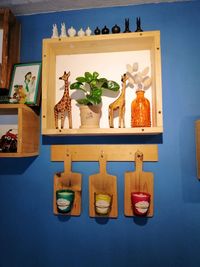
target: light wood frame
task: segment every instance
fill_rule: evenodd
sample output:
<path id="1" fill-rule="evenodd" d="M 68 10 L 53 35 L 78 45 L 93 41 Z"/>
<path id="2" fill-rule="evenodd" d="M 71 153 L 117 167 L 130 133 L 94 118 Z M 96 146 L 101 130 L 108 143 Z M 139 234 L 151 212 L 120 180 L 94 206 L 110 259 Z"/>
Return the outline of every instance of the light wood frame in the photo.
<path id="1" fill-rule="evenodd" d="M 160 31 L 149 31 L 151 32 L 129 33 L 102 35 L 79 37 L 61 38 L 43 39 L 43 53 L 42 58 L 43 62 L 42 81 L 42 134 L 47 135 L 99 135 L 107 134 L 105 135 L 121 134 L 125 135 L 140 134 L 158 134 L 163 132 L 162 105 L 161 65 Z M 144 50 L 149 50 L 150 52 L 152 77 L 152 127 L 124 128 L 109 128 L 75 129 L 55 129 L 54 122 L 54 113 L 53 111 L 55 103 L 56 92 L 56 74 L 56 57 L 60 55 L 67 55 L 111 52 L 128 51 L 141 51 Z"/>

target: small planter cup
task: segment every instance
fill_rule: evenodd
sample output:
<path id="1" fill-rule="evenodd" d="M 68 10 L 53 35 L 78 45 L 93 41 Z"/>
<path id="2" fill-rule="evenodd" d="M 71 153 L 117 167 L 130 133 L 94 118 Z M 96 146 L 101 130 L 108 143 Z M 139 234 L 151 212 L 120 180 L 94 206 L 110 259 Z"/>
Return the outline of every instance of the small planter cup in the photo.
<path id="1" fill-rule="evenodd" d="M 67 189 L 63 189 L 61 190 L 57 190 L 56 193 L 56 200 L 57 208 L 59 213 L 66 213 L 70 212 L 73 206 L 73 204 L 75 196 L 75 192 L 72 190 Z"/>
<path id="2" fill-rule="evenodd" d="M 146 215 L 149 209 L 150 203 L 150 199 L 151 197 L 149 193 L 141 192 L 131 192 L 131 199 L 133 211 L 135 215 L 144 216 Z"/>
<path id="3" fill-rule="evenodd" d="M 95 212 L 99 215 L 108 215 L 111 209 L 112 203 L 112 196 L 110 194 L 104 193 L 94 193 L 95 208 Z"/>

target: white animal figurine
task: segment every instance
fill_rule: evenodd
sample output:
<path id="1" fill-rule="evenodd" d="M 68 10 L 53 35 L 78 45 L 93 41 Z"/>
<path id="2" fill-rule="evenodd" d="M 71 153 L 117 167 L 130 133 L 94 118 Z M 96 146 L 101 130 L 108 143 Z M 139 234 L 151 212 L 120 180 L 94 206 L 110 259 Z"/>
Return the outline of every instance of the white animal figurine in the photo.
<path id="1" fill-rule="evenodd" d="M 76 34 L 76 30 L 71 26 L 72 27 L 68 29 L 68 34 L 70 37 L 74 37 Z"/>
<path id="2" fill-rule="evenodd" d="M 85 30 L 86 36 L 90 36 L 92 33 L 91 29 L 89 28 L 91 27 L 87 27 L 86 32 Z"/>
<path id="3" fill-rule="evenodd" d="M 58 38 L 58 29 L 56 24 L 53 24 L 52 34 L 51 38 Z"/>
<path id="4" fill-rule="evenodd" d="M 81 37 L 85 35 L 85 33 L 82 28 L 78 31 L 78 36 L 80 36 Z"/>
<path id="5" fill-rule="evenodd" d="M 67 37 L 66 30 L 66 28 L 65 23 L 61 23 L 61 33 L 60 37 Z"/>

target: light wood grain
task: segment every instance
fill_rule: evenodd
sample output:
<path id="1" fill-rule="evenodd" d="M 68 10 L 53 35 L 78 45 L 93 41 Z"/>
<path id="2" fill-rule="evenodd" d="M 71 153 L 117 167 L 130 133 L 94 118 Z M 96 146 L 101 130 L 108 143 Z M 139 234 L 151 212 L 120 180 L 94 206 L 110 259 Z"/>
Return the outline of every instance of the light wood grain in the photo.
<path id="1" fill-rule="evenodd" d="M 108 174 L 106 168 L 106 154 L 102 153 L 99 159 L 100 168 L 99 173 L 91 175 L 89 178 L 89 213 L 90 217 L 103 217 L 116 218 L 118 215 L 117 191 L 117 177 L 113 175 Z M 112 204 L 110 212 L 106 215 L 98 215 L 95 211 L 95 198 L 94 200 L 95 193 L 97 194 L 101 193 L 106 194 L 108 194 L 112 196 Z"/>
<path id="2" fill-rule="evenodd" d="M 24 104 L 0 104 L 0 116 L 11 114 L 17 114 L 18 116 L 18 133 L 17 152 L 15 153 L 0 153 L 0 157 L 24 157 L 35 156 L 39 154 L 39 144 L 40 126 L 40 122 L 39 115 L 36 114 L 31 108 Z"/>
<path id="3" fill-rule="evenodd" d="M 42 134 L 47 135 L 118 135 L 151 134 L 159 134 L 163 132 L 162 96 L 161 71 L 161 58 L 160 35 L 160 31 L 151 31 L 147 32 L 137 32 L 116 34 L 87 36 L 83 37 L 59 38 L 43 39 L 43 49 L 42 58 L 43 62 L 42 81 Z M 53 108 L 55 104 L 56 88 L 55 76 L 56 70 L 56 57 L 62 55 L 68 55 L 98 53 L 107 53 L 129 51 L 141 51 L 146 50 L 150 51 L 152 82 L 152 127 L 138 128 L 111 129 L 107 128 L 95 129 L 81 129 L 77 128 L 73 129 L 69 129 L 55 130 Z M 73 109 L 72 111 L 72 117 L 73 115 Z"/>
<path id="4" fill-rule="evenodd" d="M 147 214 L 146 217 L 152 217 L 153 215 L 154 197 L 153 182 L 154 178 L 153 177 L 153 173 L 149 172 L 145 172 L 142 170 L 143 160 L 142 158 L 137 156 L 140 154 L 142 155 L 141 151 L 137 151 L 135 157 L 135 171 L 133 172 L 125 172 L 124 181 L 124 212 L 125 216 L 134 216 L 131 200 L 131 192 L 142 192 L 149 193 L 151 196 L 150 206 Z"/>
<path id="5" fill-rule="evenodd" d="M 106 155 L 108 161 L 135 161 L 135 154 L 138 149 L 143 153 L 143 161 L 158 161 L 158 145 L 121 145 L 117 144 L 113 145 L 104 145 L 98 144 L 96 145 L 51 145 L 51 161 L 63 161 L 68 153 L 70 153 L 73 161 L 99 161 L 99 158 L 102 152 Z"/>
<path id="6" fill-rule="evenodd" d="M 72 163 L 70 154 L 67 154 L 64 160 L 64 172 L 58 173 L 54 175 L 54 187 L 53 206 L 54 214 L 56 215 L 71 216 L 79 216 L 81 213 L 81 194 L 82 188 L 81 190 L 82 184 L 82 176 L 80 173 L 76 173 L 71 171 L 71 165 Z M 56 191 L 61 189 L 70 189 L 74 191 L 75 193 L 75 197 L 72 209 L 71 211 L 65 214 L 59 213 L 57 209 L 56 200 Z"/>

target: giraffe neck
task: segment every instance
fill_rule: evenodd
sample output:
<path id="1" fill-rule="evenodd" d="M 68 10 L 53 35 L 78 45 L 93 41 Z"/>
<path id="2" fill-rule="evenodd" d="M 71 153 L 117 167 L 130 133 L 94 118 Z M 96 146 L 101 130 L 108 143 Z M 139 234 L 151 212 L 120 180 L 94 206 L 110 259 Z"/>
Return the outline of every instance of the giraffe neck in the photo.
<path id="1" fill-rule="evenodd" d="M 65 96 L 69 97 L 69 87 L 68 80 L 65 80 L 65 88 L 64 92 L 63 97 L 67 97 Z"/>
<path id="2" fill-rule="evenodd" d="M 124 97 L 125 96 L 126 88 L 126 82 L 123 82 L 121 95 Z"/>

